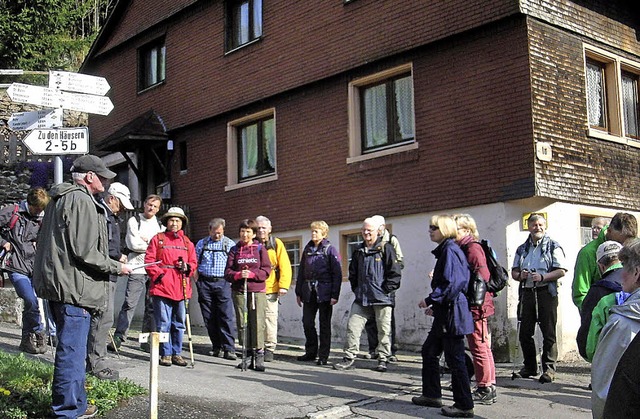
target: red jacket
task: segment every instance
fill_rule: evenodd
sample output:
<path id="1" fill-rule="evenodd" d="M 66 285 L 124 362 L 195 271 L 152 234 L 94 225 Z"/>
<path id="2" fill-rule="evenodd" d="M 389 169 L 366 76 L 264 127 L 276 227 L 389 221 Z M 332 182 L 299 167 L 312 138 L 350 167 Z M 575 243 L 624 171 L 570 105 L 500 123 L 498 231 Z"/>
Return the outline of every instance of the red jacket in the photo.
<path id="1" fill-rule="evenodd" d="M 458 243 L 465 254 L 472 271 L 476 272 L 476 270 L 487 283 L 490 278 L 490 273 L 486 263 L 486 258 L 483 250 L 480 244 L 470 235 L 462 238 Z M 493 301 L 493 293 L 487 292 L 483 305 L 480 307 L 471 307 L 472 316 L 475 321 L 492 315 L 495 313 L 495 309 Z"/>
<path id="2" fill-rule="evenodd" d="M 271 271 L 271 266 L 268 252 L 265 246 L 260 244 L 254 239 L 253 243 L 248 245 L 242 242 L 238 242 L 229 252 L 225 273 L 226 280 L 232 284 L 232 290 L 236 292 L 244 292 L 244 280 L 241 276 L 245 266 L 250 270 L 250 276 L 247 281 L 247 287 L 249 292 L 266 292 L 266 280 Z"/>
<path id="3" fill-rule="evenodd" d="M 193 273 L 197 271 L 197 260 L 194 246 L 181 229 L 177 233 L 167 232 L 159 233 L 152 238 L 146 251 L 144 259 L 145 263 L 150 263 L 160 260 L 160 264 L 150 266 L 146 267 L 146 271 L 150 278 L 150 295 L 163 297 L 176 301 L 184 300 L 183 279 L 180 271 L 174 268 L 180 256 L 189 266 L 189 271 L 185 273 L 186 285 L 186 297 L 191 299 L 192 291 L 190 277 Z"/>

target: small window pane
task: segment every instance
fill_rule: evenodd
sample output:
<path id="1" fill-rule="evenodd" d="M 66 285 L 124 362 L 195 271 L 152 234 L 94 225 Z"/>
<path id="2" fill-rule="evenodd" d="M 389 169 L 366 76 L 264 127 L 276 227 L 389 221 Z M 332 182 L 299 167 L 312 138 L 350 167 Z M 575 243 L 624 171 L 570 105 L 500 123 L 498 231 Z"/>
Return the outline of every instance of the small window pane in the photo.
<path id="1" fill-rule="evenodd" d="M 292 269 L 292 278 L 294 282 L 297 278 L 300 264 L 301 256 L 300 251 L 301 253 L 300 242 L 298 241 L 283 241 L 285 247 L 288 254 Z"/>
<path id="2" fill-rule="evenodd" d="M 587 63 L 587 101 L 589 125 L 606 129 L 605 116 L 606 112 L 605 103 L 605 92 L 604 69 L 604 65 L 590 60 Z"/>
<path id="3" fill-rule="evenodd" d="M 158 40 L 140 49 L 139 56 L 139 90 L 142 90 L 164 81 L 166 72 L 166 47 L 164 44 L 164 40 Z"/>
<path id="4" fill-rule="evenodd" d="M 634 74 L 623 72 L 622 77 L 623 114 L 624 118 L 625 131 L 627 136 L 637 138 L 639 137 L 639 107 L 640 109 L 638 98 L 638 76 Z"/>
<path id="5" fill-rule="evenodd" d="M 260 120 L 244 126 L 238 127 L 238 146 L 239 180 L 243 180 L 276 172 L 276 140 L 274 118 L 271 117 L 266 119 Z"/>
<path id="6" fill-rule="evenodd" d="M 361 234 L 357 233 L 358 234 L 351 234 L 346 236 L 347 254 L 347 267 L 351 261 L 353 252 L 360 247 L 363 242 L 363 238 Z"/>
<path id="7" fill-rule="evenodd" d="M 227 4 L 228 49 L 233 49 L 250 42 L 262 36 L 262 0 L 229 0 Z"/>

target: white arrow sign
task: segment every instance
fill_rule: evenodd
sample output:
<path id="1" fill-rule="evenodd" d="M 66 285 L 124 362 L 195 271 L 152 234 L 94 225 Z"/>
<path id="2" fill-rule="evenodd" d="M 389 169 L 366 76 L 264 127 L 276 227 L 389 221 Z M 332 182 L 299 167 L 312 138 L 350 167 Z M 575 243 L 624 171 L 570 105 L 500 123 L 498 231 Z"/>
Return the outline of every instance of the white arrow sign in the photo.
<path id="1" fill-rule="evenodd" d="M 59 92 L 54 89 L 50 89 L 45 87 L 29 85 L 20 83 L 12 83 L 7 90 L 7 93 L 11 99 L 15 102 L 32 104 L 52 108 L 57 108 L 61 107 L 61 96 Z"/>
<path id="2" fill-rule="evenodd" d="M 60 108 L 103 115 L 108 115 L 114 107 L 109 97 L 77 93 L 60 92 L 55 89 L 18 83 L 12 83 L 7 90 L 8 96 L 15 102 L 26 103 L 43 106 L 51 108 Z"/>
<path id="3" fill-rule="evenodd" d="M 59 108 L 54 109 L 45 109 L 37 111 L 13 113 L 7 122 L 10 129 L 17 131 L 31 130 L 41 128 L 46 128 L 61 127 L 63 124 L 63 110 Z"/>
<path id="4" fill-rule="evenodd" d="M 102 115 L 108 115 L 113 110 L 114 106 L 110 99 L 105 96 L 99 96 L 87 94 L 60 92 L 62 99 L 62 108 L 77 111 Z"/>
<path id="5" fill-rule="evenodd" d="M 49 88 L 54 89 L 77 92 L 98 95 L 104 95 L 110 90 L 110 86 L 104 77 L 93 76 L 84 74 L 60 71 L 50 71 L 49 76 Z"/>
<path id="6" fill-rule="evenodd" d="M 49 155 L 84 154 L 88 153 L 89 135 L 87 127 L 80 127 L 76 128 L 46 129 L 36 129 L 29 133 L 22 141 L 32 153 L 36 155 Z"/>

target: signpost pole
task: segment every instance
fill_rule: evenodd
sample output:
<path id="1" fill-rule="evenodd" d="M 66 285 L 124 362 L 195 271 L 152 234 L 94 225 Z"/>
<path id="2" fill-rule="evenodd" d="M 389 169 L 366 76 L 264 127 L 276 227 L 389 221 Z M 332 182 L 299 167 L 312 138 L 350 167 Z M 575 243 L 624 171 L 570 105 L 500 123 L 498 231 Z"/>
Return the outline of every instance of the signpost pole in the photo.
<path id="1" fill-rule="evenodd" d="M 63 164 L 62 160 L 60 156 L 55 156 L 54 159 L 54 184 L 59 184 L 63 182 Z"/>

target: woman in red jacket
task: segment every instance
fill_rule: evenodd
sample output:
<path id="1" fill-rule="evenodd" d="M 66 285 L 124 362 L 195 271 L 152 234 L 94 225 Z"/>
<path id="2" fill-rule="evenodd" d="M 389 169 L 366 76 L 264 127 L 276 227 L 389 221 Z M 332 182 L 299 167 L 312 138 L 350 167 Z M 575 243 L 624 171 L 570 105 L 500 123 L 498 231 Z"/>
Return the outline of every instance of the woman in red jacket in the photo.
<path id="1" fill-rule="evenodd" d="M 477 389 L 473 394 L 474 402 L 489 405 L 496 402 L 496 387 L 495 368 L 491 345 L 491 335 L 487 321 L 488 317 L 494 314 L 493 294 L 487 292 L 483 305 L 479 307 L 470 307 L 474 323 L 474 330 L 472 334 L 466 335 L 470 351 L 472 355 L 477 385 Z M 482 278 L 488 282 L 490 278 L 490 273 L 487 266 L 484 252 L 479 242 L 479 237 L 475 221 L 469 214 L 458 214 L 454 216 L 457 226 L 457 236 L 456 241 L 463 251 L 472 270 L 479 273 Z"/>
<path id="2" fill-rule="evenodd" d="M 183 337 L 185 329 L 186 311 L 186 299 L 190 299 L 192 291 L 190 280 L 191 275 L 197 271 L 197 260 L 194 246 L 182 229 L 188 220 L 181 208 L 172 206 L 162 217 L 162 221 L 167 231 L 159 233 L 151 239 L 145 255 L 145 263 L 151 263 L 159 261 L 160 263 L 146 267 L 147 274 L 150 278 L 150 288 L 149 293 L 151 297 L 154 311 L 154 316 L 157 332 L 170 333 L 170 340 L 160 344 L 160 365 L 167 366 L 174 364 L 180 366 L 186 366 L 187 362 L 181 356 Z"/>

